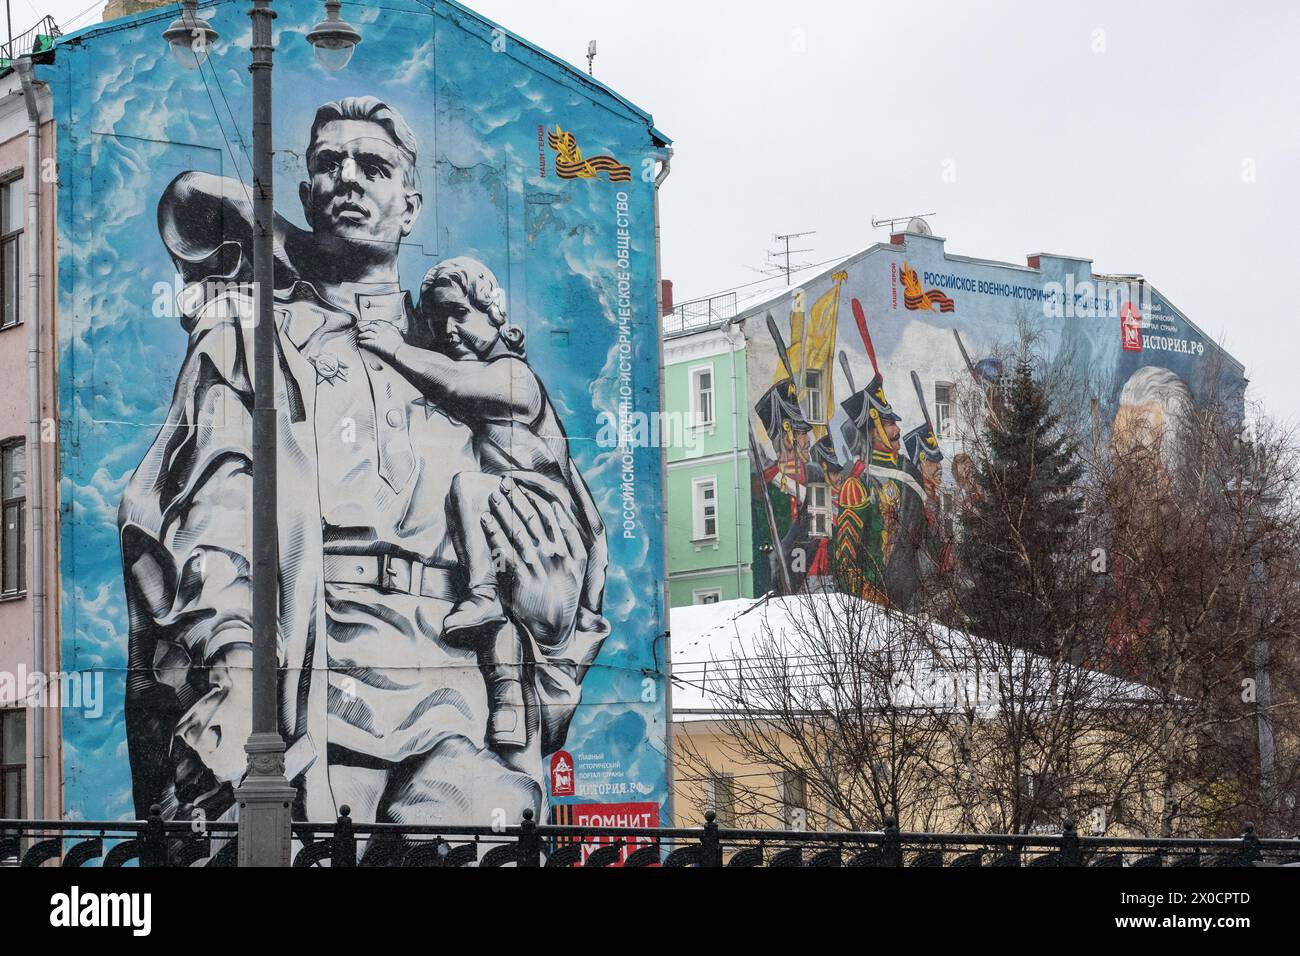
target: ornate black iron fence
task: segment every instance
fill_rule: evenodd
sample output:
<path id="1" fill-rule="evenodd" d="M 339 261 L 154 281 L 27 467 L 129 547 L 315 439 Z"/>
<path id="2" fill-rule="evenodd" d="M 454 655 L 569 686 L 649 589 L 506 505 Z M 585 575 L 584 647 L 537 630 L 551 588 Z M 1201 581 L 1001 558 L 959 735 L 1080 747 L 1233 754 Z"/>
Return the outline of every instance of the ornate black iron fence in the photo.
<path id="1" fill-rule="evenodd" d="M 940 834 L 903 832 L 889 820 L 881 831 L 816 832 L 721 829 L 710 811 L 702 828 L 652 828 L 537 825 L 528 812 L 521 824 L 497 828 L 466 826 L 416 826 L 354 823 L 346 807 L 332 824 L 294 823 L 294 866 L 479 867 L 652 867 L 1238 867 L 1300 864 L 1300 839 L 1261 839 L 1249 825 L 1240 839 L 1080 837 L 1070 822 L 1057 834 Z M 146 822 L 0 821 L 0 866 L 41 866 L 57 860 L 61 866 L 235 866 L 238 852 L 237 826 L 234 822 L 186 823 L 164 821 L 157 809 Z"/>

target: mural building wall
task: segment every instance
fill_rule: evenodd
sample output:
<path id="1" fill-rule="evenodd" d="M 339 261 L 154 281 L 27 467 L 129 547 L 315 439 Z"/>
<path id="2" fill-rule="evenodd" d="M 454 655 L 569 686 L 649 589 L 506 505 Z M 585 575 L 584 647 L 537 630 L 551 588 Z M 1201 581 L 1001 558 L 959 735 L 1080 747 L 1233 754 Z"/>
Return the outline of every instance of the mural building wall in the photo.
<path id="1" fill-rule="evenodd" d="M 280 726 L 302 817 L 331 820 L 345 803 L 358 821 L 515 823 L 525 809 L 564 819 L 598 814 L 657 824 L 666 813 L 662 508 L 658 451 L 629 441 L 631 417 L 659 410 L 653 171 L 665 144 L 644 112 L 455 3 L 404 1 L 344 8 L 365 39 L 342 72 L 322 71 L 304 35 L 322 16 L 320 3 L 292 0 L 275 4 L 275 292 L 280 510 Z M 68 716 L 63 751 L 66 813 L 91 820 L 141 816 L 156 802 L 174 819 L 230 816 L 249 726 L 252 294 L 247 3 L 230 1 L 203 8 L 221 37 L 201 70 L 180 70 L 160 38 L 169 15 L 140 16 L 64 38 L 40 76 L 53 89 L 58 135 L 62 670 L 106 675 L 103 714 Z"/>
<path id="2" fill-rule="evenodd" d="M 1012 374 L 1015 351 L 1026 332 L 1032 337 L 1039 373 L 1072 384 L 1071 393 L 1096 401 L 1098 430 L 1103 437 L 1138 418 L 1171 422 L 1194 400 L 1217 401 L 1241 409 L 1245 384 L 1242 368 L 1146 282 L 1137 277 L 1095 276 L 1089 261 L 1049 255 L 1031 256 L 1026 267 L 947 255 L 940 237 L 909 232 L 863 252 L 781 298 L 740 315 L 746 340 L 752 469 L 755 593 L 788 593 L 831 582 L 871 599 L 907 608 L 925 577 L 952 561 L 950 517 L 973 486 L 973 462 L 962 452 L 959 400 L 971 387 L 993 391 Z M 845 577 L 835 567 L 859 569 Z"/>

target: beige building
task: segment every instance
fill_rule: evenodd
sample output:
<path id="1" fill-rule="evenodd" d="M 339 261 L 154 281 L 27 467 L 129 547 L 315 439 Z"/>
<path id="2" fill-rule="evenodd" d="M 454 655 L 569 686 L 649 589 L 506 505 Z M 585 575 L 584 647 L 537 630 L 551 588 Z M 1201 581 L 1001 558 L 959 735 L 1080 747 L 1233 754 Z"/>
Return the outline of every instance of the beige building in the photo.
<path id="1" fill-rule="evenodd" d="M 110 0 L 103 9 L 102 20 L 109 20 L 168 5 L 168 0 Z"/>
<path id="2" fill-rule="evenodd" d="M 1064 816 L 1076 816 L 1081 833 L 1135 833 L 1138 829 L 1111 818 L 1104 800 L 1153 801 L 1143 815 L 1158 819 L 1154 785 L 1139 769 L 1150 754 L 1110 734 L 1108 728 L 1127 725 L 1116 717 L 1153 705 L 1148 687 L 1012 649 L 988 648 L 966 635 L 881 610 L 844 595 L 741 600 L 673 610 L 673 810 L 678 825 L 698 825 L 711 808 L 722 826 L 806 830 L 879 829 L 891 800 L 903 829 L 933 832 L 1006 832 L 1007 798 L 1019 787 L 1024 829 L 1058 833 Z M 998 711 L 1012 698 L 999 692 L 1001 673 L 1039 675 L 1038 686 L 1084 689 L 1094 704 L 1077 710 L 1078 731 L 1070 740 L 1049 741 L 1044 749 L 1088 765 L 1089 793 L 1049 794 L 1050 776 L 1027 758 L 1023 775 L 1008 773 L 1006 729 Z M 850 633 L 901 627 L 914 629 L 888 638 L 862 656 L 892 660 L 879 672 L 861 661 L 830 666 L 830 654 L 841 654 Z M 1024 708 L 1035 733 L 1054 726 L 1051 703 L 1042 700 Z M 827 689 L 835 670 L 876 685 L 858 692 Z M 887 714 L 878 706 L 884 696 L 894 705 Z M 842 620 L 846 611 L 863 615 L 851 623 Z"/>

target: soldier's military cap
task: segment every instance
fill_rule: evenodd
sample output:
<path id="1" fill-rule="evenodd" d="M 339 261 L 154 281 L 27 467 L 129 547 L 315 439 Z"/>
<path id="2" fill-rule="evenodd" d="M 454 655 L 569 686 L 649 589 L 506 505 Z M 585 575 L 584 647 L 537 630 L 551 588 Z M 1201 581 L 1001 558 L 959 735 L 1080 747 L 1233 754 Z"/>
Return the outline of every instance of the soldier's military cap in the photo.
<path id="1" fill-rule="evenodd" d="M 867 386 L 841 403 L 842 408 L 861 429 L 865 429 L 868 421 L 868 409 L 875 409 L 883 421 L 901 421 L 900 417 L 894 412 L 885 395 L 882 375 L 876 374 Z"/>
<path id="2" fill-rule="evenodd" d="M 797 391 L 791 379 L 787 378 L 776 384 L 755 404 L 754 409 L 756 414 L 766 430 L 770 440 L 775 440 L 787 430 L 807 433 L 813 428 L 806 420 L 797 399 Z"/>
<path id="3" fill-rule="evenodd" d="M 813 461 L 832 470 L 842 470 L 842 466 L 838 459 L 832 439 L 828 435 L 823 437 L 812 446 L 811 457 Z"/>
<path id="4" fill-rule="evenodd" d="M 924 423 L 909 431 L 903 438 L 902 442 L 905 453 L 908 459 L 917 465 L 923 457 L 932 461 L 942 461 L 944 457 L 937 438 L 930 424 Z"/>

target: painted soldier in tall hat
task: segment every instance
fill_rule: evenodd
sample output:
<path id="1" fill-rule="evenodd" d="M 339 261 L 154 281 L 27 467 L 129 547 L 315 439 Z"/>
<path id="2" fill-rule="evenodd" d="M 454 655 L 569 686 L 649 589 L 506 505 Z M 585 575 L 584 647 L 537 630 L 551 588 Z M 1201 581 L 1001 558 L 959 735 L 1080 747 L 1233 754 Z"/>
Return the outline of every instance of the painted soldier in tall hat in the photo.
<path id="1" fill-rule="evenodd" d="M 912 429 L 903 437 L 902 442 L 904 453 L 907 459 L 923 476 L 929 471 L 936 473 L 944 457 L 932 425 L 928 421 Z"/>
<path id="2" fill-rule="evenodd" d="M 792 378 L 786 377 L 771 387 L 755 404 L 754 409 L 768 436 L 775 459 L 759 463 L 763 484 L 762 492 L 770 502 L 773 527 L 769 533 L 781 546 L 781 551 L 772 557 L 779 561 L 782 554 L 789 560 L 789 551 L 797 534 L 795 527 L 800 518 L 807 493 L 808 477 L 807 466 L 810 454 L 812 431 L 799 403 L 797 388 Z M 790 580 L 791 570 L 787 568 L 785 578 Z"/>
<path id="3" fill-rule="evenodd" d="M 938 504 L 938 488 L 942 479 L 942 463 L 944 456 L 927 406 L 924 388 L 917 373 L 912 370 L 911 378 L 924 421 L 908 432 L 902 442 L 908 469 L 921 480 L 927 497 Z"/>
<path id="4" fill-rule="evenodd" d="M 812 446 L 811 455 L 812 462 L 821 468 L 828 479 L 833 481 L 835 476 L 845 469 L 839 460 L 832 440 L 829 435 L 825 435 Z"/>
<path id="5" fill-rule="evenodd" d="M 942 463 L 944 456 L 925 401 L 925 394 L 918 375 L 914 370 L 912 379 L 924 421 L 903 436 L 904 469 L 919 485 L 922 493 L 905 495 L 898 512 L 898 543 L 887 568 L 886 581 L 890 595 L 897 600 L 910 600 L 925 577 L 947 568 L 949 548 L 941 533 L 939 488 L 942 481 Z"/>
<path id="6" fill-rule="evenodd" d="M 905 458 L 905 469 L 919 481 L 925 493 L 925 506 L 927 522 L 933 526 L 936 520 L 939 501 L 938 492 L 942 479 L 942 463 L 944 456 L 933 428 L 928 420 L 910 431 L 903 437 L 903 447 Z"/>
<path id="7" fill-rule="evenodd" d="M 851 421 L 844 426 L 842 433 L 847 447 L 855 458 L 868 458 L 873 451 L 888 451 L 892 456 L 898 449 L 898 423 L 901 419 L 894 411 L 885 394 L 882 375 L 877 372 L 868 385 L 845 400 L 840 405 Z"/>
<path id="8" fill-rule="evenodd" d="M 823 503 L 829 510 L 826 526 L 809 528 L 813 558 L 807 572 L 808 578 L 829 578 L 833 573 L 831 554 L 831 539 L 834 517 L 838 512 L 840 493 L 847 481 L 859 482 L 866 469 L 866 462 L 856 461 L 848 469 L 839 461 L 833 441 L 829 435 L 825 435 L 811 447 L 810 481 L 823 483 L 826 487 L 827 500 Z"/>
<path id="9" fill-rule="evenodd" d="M 865 388 L 853 394 L 840 405 L 850 419 L 841 430 L 853 463 L 838 489 L 833 556 L 842 586 L 851 593 L 885 603 L 884 573 L 890 554 L 890 531 L 902 491 L 900 483 L 875 474 L 879 472 L 896 472 L 900 416 L 893 409 L 884 392 L 882 375 L 877 372 Z"/>
<path id="10" fill-rule="evenodd" d="M 799 404 L 797 388 L 792 380 L 787 378 L 772 386 L 754 406 L 755 412 L 766 431 L 774 451 L 780 456 L 782 440 L 789 437 L 792 442 L 796 433 L 806 434 L 812 432 L 812 427 L 807 421 Z"/>

